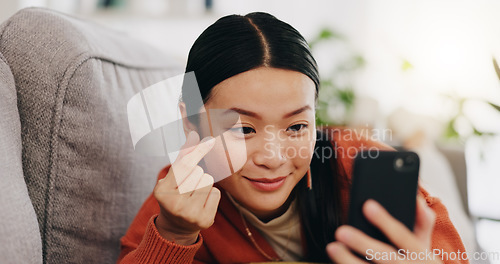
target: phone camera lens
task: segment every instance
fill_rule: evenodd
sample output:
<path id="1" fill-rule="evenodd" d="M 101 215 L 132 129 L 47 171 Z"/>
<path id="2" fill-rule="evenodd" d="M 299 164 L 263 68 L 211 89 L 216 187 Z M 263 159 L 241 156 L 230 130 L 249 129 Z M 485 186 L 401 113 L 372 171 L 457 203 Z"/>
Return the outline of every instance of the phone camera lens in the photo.
<path id="1" fill-rule="evenodd" d="M 397 158 L 395 162 L 396 169 L 397 168 L 399 169 L 403 167 L 404 163 L 403 159 L 401 158 Z"/>

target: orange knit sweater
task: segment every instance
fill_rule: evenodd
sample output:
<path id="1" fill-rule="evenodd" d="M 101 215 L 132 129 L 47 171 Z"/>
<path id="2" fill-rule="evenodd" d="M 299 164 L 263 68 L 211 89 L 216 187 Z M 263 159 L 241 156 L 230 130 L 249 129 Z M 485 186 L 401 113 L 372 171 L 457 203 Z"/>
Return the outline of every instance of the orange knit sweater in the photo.
<path id="1" fill-rule="evenodd" d="M 121 253 L 117 263 L 236 263 L 263 262 L 267 260 L 253 245 L 247 236 L 240 215 L 223 190 L 221 190 L 222 195 L 214 223 L 209 229 L 202 230 L 197 243 L 189 246 L 184 246 L 173 243 L 162 238 L 155 227 L 154 221 L 160 211 L 158 203 L 152 195 L 149 196 L 135 218 L 126 234 L 121 240 Z M 341 130 L 327 130 L 326 132 L 334 147 L 337 160 L 337 175 L 340 179 L 341 200 L 344 220 L 346 219 L 349 199 L 350 179 L 352 172 L 352 164 L 355 153 L 361 149 L 375 147 L 381 150 L 390 150 L 391 148 L 378 142 L 372 141 L 366 138 L 359 138 L 350 136 Z M 432 238 L 432 248 L 437 249 L 441 252 L 464 252 L 465 250 L 459 235 L 450 220 L 446 209 L 439 199 L 432 197 L 420 187 L 419 192 L 424 196 L 428 204 L 436 214 L 436 220 Z M 254 227 L 249 227 L 257 243 L 270 257 L 279 258 L 273 249 Z M 166 167 L 159 174 L 158 179 L 165 177 L 170 167 Z M 450 260 L 445 258 L 444 263 L 468 263 L 468 261 Z"/>

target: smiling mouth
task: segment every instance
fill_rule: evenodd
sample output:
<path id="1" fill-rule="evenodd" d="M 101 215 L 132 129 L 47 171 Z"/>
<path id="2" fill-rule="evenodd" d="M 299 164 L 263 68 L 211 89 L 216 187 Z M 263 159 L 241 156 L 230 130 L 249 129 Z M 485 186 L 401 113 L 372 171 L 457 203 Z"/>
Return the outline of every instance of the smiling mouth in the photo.
<path id="1" fill-rule="evenodd" d="M 281 188 L 284 184 L 288 175 L 287 176 L 272 178 L 273 179 L 265 178 L 251 178 L 243 176 L 244 178 L 248 180 L 251 185 L 252 186 L 259 191 L 268 192 L 272 192 L 277 190 Z"/>
<path id="2" fill-rule="evenodd" d="M 257 178 L 255 179 L 244 176 L 243 177 L 250 181 L 254 182 L 265 183 L 272 183 L 279 182 L 286 178 L 288 176 L 273 178 L 274 179 L 262 178 Z"/>

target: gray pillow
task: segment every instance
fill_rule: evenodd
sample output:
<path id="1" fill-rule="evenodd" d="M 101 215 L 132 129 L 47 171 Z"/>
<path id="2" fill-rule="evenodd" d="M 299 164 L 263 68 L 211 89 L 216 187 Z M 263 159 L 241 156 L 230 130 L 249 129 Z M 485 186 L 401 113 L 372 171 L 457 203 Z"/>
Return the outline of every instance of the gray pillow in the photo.
<path id="1" fill-rule="evenodd" d="M 22 156 L 24 175 L 30 196 L 38 218 L 43 246 L 43 259 L 45 263 L 114 263 L 119 253 L 119 242 L 146 197 L 152 191 L 158 171 L 169 162 L 165 159 L 145 157 L 134 152 L 128 128 L 126 103 L 131 97 L 142 89 L 181 72 L 180 67 L 169 57 L 143 43 L 125 35 L 79 19 L 41 8 L 28 8 L 17 13 L 0 27 L 0 50 L 7 60 L 16 82 L 18 107 L 21 122 Z"/>
<path id="2" fill-rule="evenodd" d="M 36 215 L 30 200 L 23 176 L 21 153 L 22 149 L 20 132 L 21 128 L 19 116 L 17 108 L 17 99 L 15 86 L 13 77 L 3 55 L 0 53 L 0 165 L 0 246 L 1 263 L 42 263 L 42 245 Z"/>

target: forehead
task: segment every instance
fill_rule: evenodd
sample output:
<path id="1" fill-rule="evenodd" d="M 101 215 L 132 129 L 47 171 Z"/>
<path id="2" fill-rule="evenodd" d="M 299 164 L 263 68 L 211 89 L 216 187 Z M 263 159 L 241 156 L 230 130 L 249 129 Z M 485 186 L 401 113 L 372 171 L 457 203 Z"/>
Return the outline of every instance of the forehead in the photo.
<path id="1" fill-rule="evenodd" d="M 246 72 L 241 73 L 225 80 L 214 87 L 212 91 L 212 96 L 206 107 L 213 108 L 228 109 L 233 107 L 237 107 L 263 114 L 263 115 L 278 114 L 295 110 L 308 104 L 314 110 L 315 92 L 315 86 L 313 81 L 306 75 L 296 71 L 264 67 L 260 67 Z"/>

